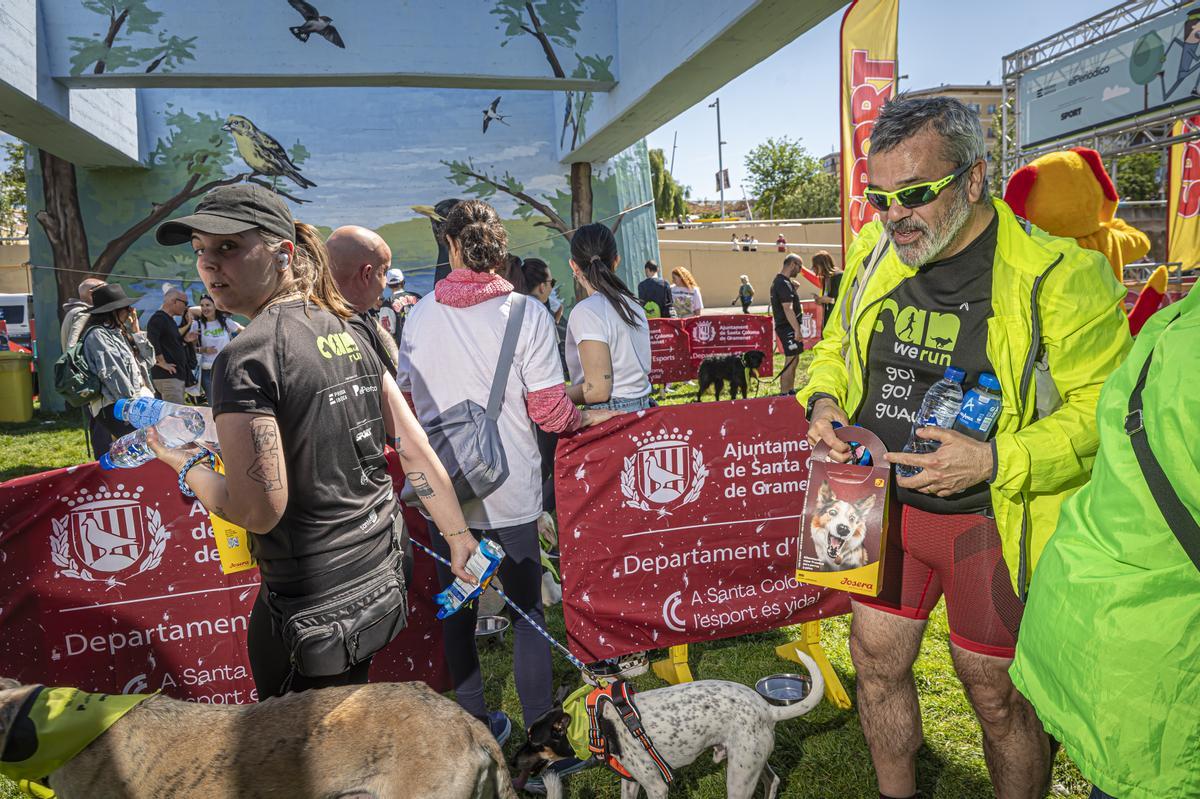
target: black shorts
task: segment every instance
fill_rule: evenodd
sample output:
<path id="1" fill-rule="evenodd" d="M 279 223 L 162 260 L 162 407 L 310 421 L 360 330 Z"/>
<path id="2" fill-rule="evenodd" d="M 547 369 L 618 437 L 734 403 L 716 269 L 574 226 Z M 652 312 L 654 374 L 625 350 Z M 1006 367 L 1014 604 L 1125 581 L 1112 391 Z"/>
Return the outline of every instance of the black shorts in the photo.
<path id="1" fill-rule="evenodd" d="M 791 326 L 785 327 L 777 327 L 776 332 L 782 347 L 782 351 L 786 356 L 791 357 L 799 355 L 803 350 L 803 343 L 797 340 L 795 336 L 795 331 Z"/>

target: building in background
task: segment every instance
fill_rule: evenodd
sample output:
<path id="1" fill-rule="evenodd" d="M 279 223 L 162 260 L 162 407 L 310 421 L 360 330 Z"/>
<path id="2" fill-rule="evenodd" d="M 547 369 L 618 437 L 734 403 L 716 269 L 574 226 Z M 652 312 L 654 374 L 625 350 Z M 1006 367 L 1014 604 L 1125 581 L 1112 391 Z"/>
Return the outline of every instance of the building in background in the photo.
<path id="1" fill-rule="evenodd" d="M 824 173 L 836 178 L 840 179 L 841 171 L 841 150 L 835 150 L 826 155 L 821 158 L 821 166 Z"/>

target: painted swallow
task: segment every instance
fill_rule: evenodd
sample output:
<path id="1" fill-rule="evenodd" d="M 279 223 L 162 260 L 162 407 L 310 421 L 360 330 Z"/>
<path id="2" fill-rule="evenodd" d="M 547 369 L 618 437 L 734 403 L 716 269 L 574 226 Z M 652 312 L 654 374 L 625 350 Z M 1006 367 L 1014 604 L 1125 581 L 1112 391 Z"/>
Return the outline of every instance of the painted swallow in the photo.
<path id="1" fill-rule="evenodd" d="M 302 188 L 314 187 L 316 184 L 303 177 L 279 142 L 266 133 L 260 130 L 246 117 L 239 115 L 230 115 L 221 129 L 231 132 L 241 158 L 255 173 L 270 177 L 287 177 Z"/>
<path id="2" fill-rule="evenodd" d="M 336 46 L 344 49 L 345 45 L 330 17 L 320 15 L 316 8 L 304 0 L 288 0 L 289 5 L 302 15 L 305 20 L 302 25 L 289 28 L 290 32 L 301 42 L 307 42 L 311 33 L 315 33 L 321 36 Z"/>
<path id="3" fill-rule="evenodd" d="M 486 133 L 490 124 L 494 120 L 507 125 L 509 124 L 505 121 L 508 116 L 499 114 L 497 108 L 502 98 L 498 96 L 491 104 L 489 108 L 482 110 L 483 118 L 484 116 L 482 131 Z"/>

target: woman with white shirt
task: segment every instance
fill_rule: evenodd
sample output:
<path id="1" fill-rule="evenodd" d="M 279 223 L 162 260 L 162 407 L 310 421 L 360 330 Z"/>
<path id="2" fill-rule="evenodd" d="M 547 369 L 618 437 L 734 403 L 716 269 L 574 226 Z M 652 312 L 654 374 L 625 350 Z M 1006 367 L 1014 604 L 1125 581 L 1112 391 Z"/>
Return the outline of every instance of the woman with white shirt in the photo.
<path id="1" fill-rule="evenodd" d="M 397 382 L 402 391 L 410 392 L 418 419 L 425 428 L 443 411 L 467 399 L 486 407 L 514 297 L 513 284 L 501 276 L 508 269 L 507 234 L 495 209 L 480 200 L 469 200 L 456 205 L 443 224 L 452 271 L 409 310 L 399 348 Z M 553 318 L 539 302 L 526 302 L 497 423 L 508 466 L 508 478 L 487 496 L 462 502 L 462 510 L 474 538 L 490 537 L 507 553 L 497 572 L 507 595 L 537 623 L 544 626 L 541 592 L 542 571 L 537 522 L 542 513 L 541 463 L 533 425 L 552 433 L 567 432 L 611 417 L 611 413 L 579 411 L 566 396 L 555 341 Z M 507 715 L 487 709 L 475 640 L 476 602 L 444 619 L 444 646 L 458 704 L 484 723 L 502 744 L 512 729 Z M 548 643 L 524 617 L 514 619 L 514 675 L 526 727 L 553 707 L 551 661 Z M 438 565 L 442 586 L 451 583 L 452 573 Z M 448 554 L 442 537 L 433 533 L 435 547 Z"/>
<path id="2" fill-rule="evenodd" d="M 244 327 L 234 320 L 225 312 L 217 308 L 211 297 L 205 293 L 199 301 L 200 317 L 192 323 L 192 331 L 199 334 L 198 349 L 200 370 L 200 383 L 208 402 L 212 403 L 212 369 L 218 355 Z"/>
<path id="3" fill-rule="evenodd" d="M 590 409 L 624 412 L 639 410 L 650 406 L 650 344 L 648 323 L 642 306 L 616 274 L 620 260 L 614 235 L 605 225 L 594 223 L 578 228 L 571 240 L 571 269 L 589 296 L 574 307 L 568 320 L 566 355 L 571 384 L 566 393 L 572 400 Z"/>
<path id="4" fill-rule="evenodd" d="M 672 298 L 675 312 L 677 317 L 681 318 L 701 315 L 704 306 L 700 290 L 693 276 L 686 267 L 677 267 L 672 270 Z"/>

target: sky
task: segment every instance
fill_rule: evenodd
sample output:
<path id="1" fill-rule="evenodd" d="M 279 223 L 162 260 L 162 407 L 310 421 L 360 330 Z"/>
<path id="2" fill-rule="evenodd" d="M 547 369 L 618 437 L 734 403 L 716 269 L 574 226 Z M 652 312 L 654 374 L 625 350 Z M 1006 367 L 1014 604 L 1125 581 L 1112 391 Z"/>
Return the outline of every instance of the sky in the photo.
<path id="1" fill-rule="evenodd" d="M 731 188 L 726 190 L 726 203 L 741 199 L 745 155 L 769 137 L 797 137 L 815 158 L 838 149 L 839 90 L 838 43 L 841 10 L 648 136 L 649 147 L 663 149 L 669 166 L 674 136 L 678 132 L 673 174 L 679 182 L 692 188 L 693 199 L 716 199 L 715 174 L 718 168 L 715 110 L 707 107 L 716 97 L 720 97 L 724 166 L 729 169 Z M 930 88 L 941 84 L 999 84 L 1003 56 L 1114 6 L 1112 0 L 1010 0 L 998 4 L 975 0 L 900 0 L 898 47 L 902 90 Z"/>

